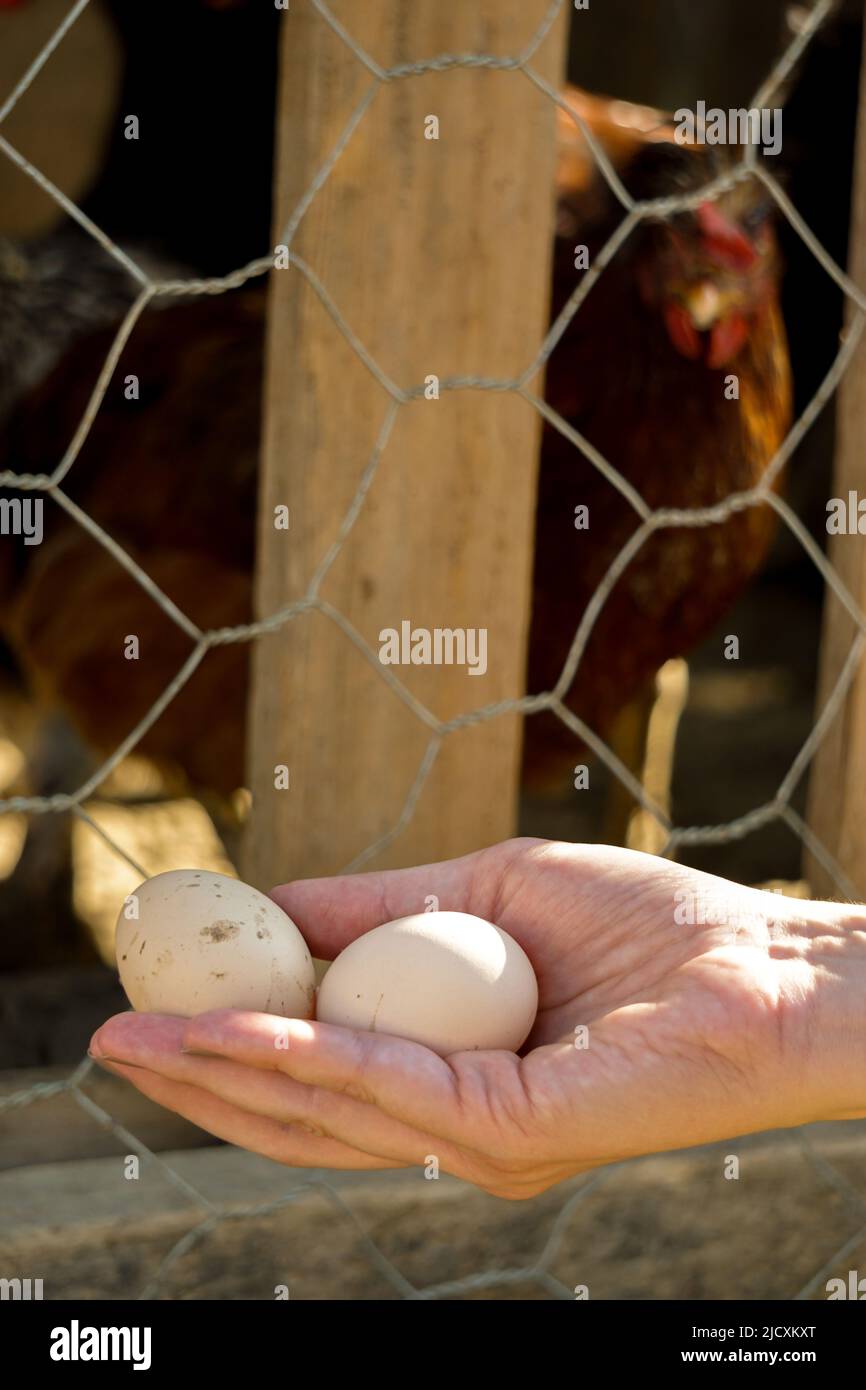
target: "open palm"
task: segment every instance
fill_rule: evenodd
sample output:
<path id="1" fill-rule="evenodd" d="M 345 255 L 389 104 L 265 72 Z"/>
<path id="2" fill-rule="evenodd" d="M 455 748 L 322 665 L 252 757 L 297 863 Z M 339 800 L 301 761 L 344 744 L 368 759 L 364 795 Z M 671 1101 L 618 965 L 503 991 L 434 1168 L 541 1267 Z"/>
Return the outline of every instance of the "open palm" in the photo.
<path id="1" fill-rule="evenodd" d="M 372 1168 L 423 1164 L 431 1161 L 504 1197 L 527 1197 L 574 1173 L 624 1157 L 817 1118 L 820 1111 L 793 1019 L 805 992 L 796 927 L 786 924 L 792 901 L 725 882 L 661 859 L 612 848 L 516 839 L 458 860 L 412 869 L 286 884 L 272 894 L 299 925 L 315 955 L 330 959 L 364 931 L 421 909 L 432 893 L 443 909 L 464 910 L 493 921 L 519 940 L 534 965 L 540 988 L 540 1013 L 521 1057 L 507 1052 L 462 1052 L 443 1059 L 417 1043 L 322 1024 L 226 1010 L 190 1019 L 127 1013 L 113 1018 L 93 1037 L 92 1054 L 153 1098 L 221 1137 L 294 1166 Z"/>

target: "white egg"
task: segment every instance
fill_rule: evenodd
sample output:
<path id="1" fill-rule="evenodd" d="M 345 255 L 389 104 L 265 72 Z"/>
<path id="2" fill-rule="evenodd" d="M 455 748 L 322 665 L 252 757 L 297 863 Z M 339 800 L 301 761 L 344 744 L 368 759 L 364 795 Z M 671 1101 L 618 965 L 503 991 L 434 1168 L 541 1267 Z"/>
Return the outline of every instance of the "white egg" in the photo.
<path id="1" fill-rule="evenodd" d="M 169 871 L 148 879 L 126 900 L 119 917 L 116 932 L 116 956 L 121 982 L 134 1009 L 186 1016 L 217 1008 L 237 1008 L 300 1018 L 312 1016 L 316 980 L 310 952 L 294 922 L 270 899 L 249 885 L 214 872 L 190 869 Z"/>
<path id="2" fill-rule="evenodd" d="M 536 1016 L 538 1001 L 537 981 L 528 958 L 516 941 L 501 929 L 473 915 L 451 910 L 413 915 L 384 924 L 359 937 L 340 953 L 320 984 L 316 1017 L 323 1022 L 394 1035 L 419 1042 L 442 1055 L 462 1050 L 485 1049 L 517 1050 L 527 1037 Z"/>

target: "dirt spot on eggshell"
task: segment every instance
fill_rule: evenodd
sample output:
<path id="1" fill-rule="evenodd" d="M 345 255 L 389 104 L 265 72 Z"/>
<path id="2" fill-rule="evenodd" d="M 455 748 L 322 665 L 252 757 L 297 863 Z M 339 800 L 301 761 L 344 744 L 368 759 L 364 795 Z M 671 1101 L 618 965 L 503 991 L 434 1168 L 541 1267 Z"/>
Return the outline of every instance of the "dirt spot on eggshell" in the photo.
<path id="1" fill-rule="evenodd" d="M 211 943 L 221 943 L 231 939 L 239 934 L 241 928 L 237 923 L 226 920 L 220 920 L 201 928 L 200 935 Z"/>
<path id="2" fill-rule="evenodd" d="M 270 964 L 270 975 L 268 996 L 265 1003 L 264 1010 L 266 1013 L 271 1011 L 271 1002 L 275 992 L 279 986 L 279 967 L 278 962 L 274 957 Z"/>
<path id="3" fill-rule="evenodd" d="M 271 939 L 271 933 L 269 929 L 264 928 L 259 930 L 258 930 L 256 934 L 258 939 Z"/>

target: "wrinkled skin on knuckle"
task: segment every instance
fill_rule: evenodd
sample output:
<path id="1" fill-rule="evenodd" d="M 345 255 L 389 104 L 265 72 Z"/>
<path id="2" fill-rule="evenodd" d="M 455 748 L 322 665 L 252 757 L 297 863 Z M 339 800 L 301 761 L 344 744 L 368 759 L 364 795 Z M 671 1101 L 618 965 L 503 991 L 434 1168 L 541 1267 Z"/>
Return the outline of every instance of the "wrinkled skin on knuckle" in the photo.
<path id="1" fill-rule="evenodd" d="M 517 1057 L 507 1053 L 493 1059 L 489 1055 L 462 1059 L 458 1069 L 458 1092 L 462 1109 L 467 1118 L 460 1176 L 466 1178 L 493 1195 L 511 1200 L 524 1200 L 545 1191 L 572 1174 L 550 1152 L 549 1136 L 534 1109 L 524 1084 L 523 1070 Z"/>
<path id="2" fill-rule="evenodd" d="M 525 1086 L 520 1059 L 509 1053 L 495 1054 L 467 1054 L 455 1064 L 458 1103 L 466 1123 L 467 1144 L 483 1153 L 493 1161 L 500 1155 L 511 1164 L 534 1161 L 544 1144 L 544 1136 Z"/>
<path id="3" fill-rule="evenodd" d="M 375 1104 L 375 1099 L 368 1077 L 371 1069 L 376 1039 L 371 1035 L 360 1032 L 355 1035 L 353 1042 L 354 1052 L 354 1066 L 351 1075 L 343 1087 L 337 1088 L 340 1094 L 368 1104 Z"/>
<path id="4" fill-rule="evenodd" d="M 328 1111 L 327 1097 L 316 1088 L 310 1088 L 310 1092 L 305 1101 L 304 1113 L 290 1119 L 288 1123 L 300 1132 L 321 1137 L 335 1138 L 328 1125 L 325 1117 Z"/>

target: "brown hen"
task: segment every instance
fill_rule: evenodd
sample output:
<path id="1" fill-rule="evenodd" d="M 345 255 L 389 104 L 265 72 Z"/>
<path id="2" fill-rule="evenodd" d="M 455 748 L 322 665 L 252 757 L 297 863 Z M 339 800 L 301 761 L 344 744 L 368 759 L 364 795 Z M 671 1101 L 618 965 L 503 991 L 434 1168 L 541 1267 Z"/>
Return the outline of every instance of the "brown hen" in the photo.
<path id="1" fill-rule="evenodd" d="M 791 412 L 790 367 L 778 297 L 779 266 L 769 207 L 758 185 L 750 181 L 669 221 L 646 221 L 633 231 L 582 302 L 552 355 L 547 374 L 546 400 L 594 448 L 649 508 L 704 508 L 755 485 L 787 434 Z M 720 525 L 668 528 L 651 535 L 630 562 L 599 613 L 564 702 L 594 732 L 607 738 L 621 709 L 648 689 L 658 668 L 669 658 L 683 654 L 708 634 L 746 587 L 765 558 L 773 531 L 773 513 L 764 506 L 736 511 Z M 612 564 L 641 522 L 633 504 L 567 438 L 547 424 L 542 448 L 528 686 L 534 692 L 553 689 L 560 677 L 579 621 Z M 679 146 L 671 126 L 659 113 L 567 90 L 566 99 L 584 117 L 631 195 L 644 200 L 694 192 L 722 171 L 722 164 L 705 146 Z M 559 219 L 552 306 L 557 316 L 583 276 L 575 267 L 575 247 L 588 246 L 590 266 L 626 213 L 605 183 L 575 121 L 559 111 Z M 526 721 L 523 780 L 531 791 L 567 790 L 580 744 L 555 715 L 544 713 Z M 577 507 L 586 507 L 587 529 L 575 529 Z M 732 373 L 738 378 L 739 400 L 726 387 Z"/>

